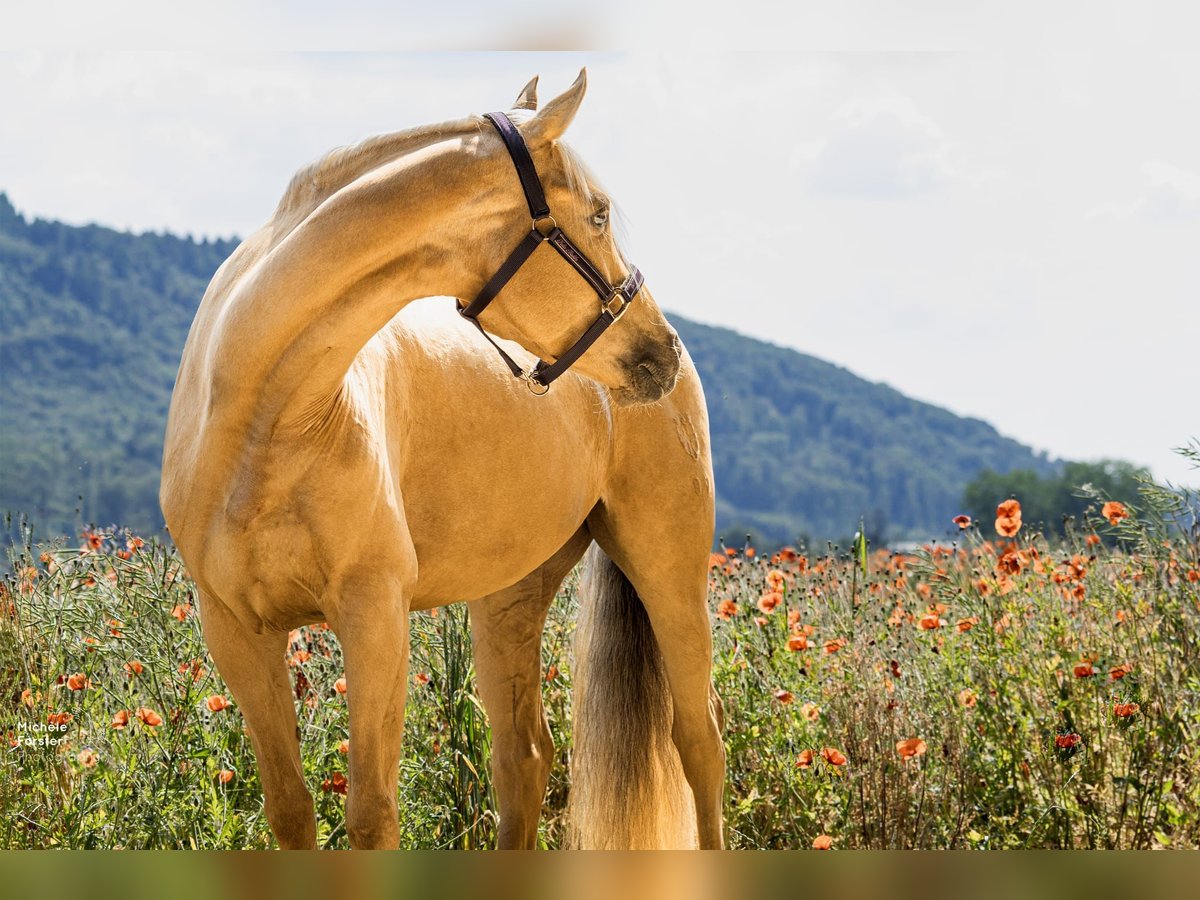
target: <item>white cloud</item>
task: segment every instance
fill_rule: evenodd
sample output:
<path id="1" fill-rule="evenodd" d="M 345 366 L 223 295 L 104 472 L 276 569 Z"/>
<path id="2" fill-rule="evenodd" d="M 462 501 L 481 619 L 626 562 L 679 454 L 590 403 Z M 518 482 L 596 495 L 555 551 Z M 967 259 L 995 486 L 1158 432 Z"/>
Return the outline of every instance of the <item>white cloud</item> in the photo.
<path id="1" fill-rule="evenodd" d="M 835 114 L 836 128 L 817 154 L 807 174 L 810 191 L 819 194 L 885 198 L 903 197 L 937 190 L 952 178 L 954 173 L 949 160 L 950 146 L 937 124 L 920 113 L 910 99 L 895 95 L 868 101 L 858 100 L 846 105 Z"/>
<path id="2" fill-rule="evenodd" d="M 1137 216 L 1152 222 L 1172 222 L 1200 219 L 1200 173 L 1189 171 L 1158 159 L 1145 161 L 1140 170 L 1143 188 L 1133 200 L 1124 203 L 1107 201 L 1096 206 L 1087 214 L 1093 218 L 1119 218 Z"/>

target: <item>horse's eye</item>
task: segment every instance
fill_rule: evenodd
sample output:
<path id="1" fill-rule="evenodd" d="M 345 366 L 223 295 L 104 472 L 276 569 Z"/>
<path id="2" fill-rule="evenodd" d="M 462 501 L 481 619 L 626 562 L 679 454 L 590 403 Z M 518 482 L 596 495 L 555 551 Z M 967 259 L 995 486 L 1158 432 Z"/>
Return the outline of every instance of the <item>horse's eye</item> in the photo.
<path id="1" fill-rule="evenodd" d="M 596 227 L 601 228 L 607 224 L 609 217 L 609 209 L 606 207 L 597 211 L 593 214 L 592 221 Z"/>

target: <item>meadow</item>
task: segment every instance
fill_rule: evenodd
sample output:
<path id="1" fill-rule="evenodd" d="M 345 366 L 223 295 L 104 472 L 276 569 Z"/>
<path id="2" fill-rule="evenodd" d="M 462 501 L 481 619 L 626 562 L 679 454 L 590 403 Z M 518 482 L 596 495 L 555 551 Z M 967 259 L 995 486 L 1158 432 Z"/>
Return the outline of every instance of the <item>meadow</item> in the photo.
<path id="1" fill-rule="evenodd" d="M 955 539 L 903 553 L 871 550 L 861 539 L 848 548 L 785 547 L 772 552 L 724 544 L 709 560 L 715 679 L 725 704 L 728 763 L 726 815 L 729 843 L 738 848 L 1133 848 L 1200 847 L 1200 543 L 1177 526 L 1178 498 L 1154 494 L 1102 503 L 1051 542 L 1022 523 L 1018 501 L 1002 503 L 993 522 L 957 518 Z M 190 580 L 170 548 L 120 529 L 89 529 L 78 543 L 16 547 L 0 593 L 0 848 L 266 848 L 272 845 L 250 747 L 239 712 L 205 653 Z M 401 782 L 402 847 L 489 848 L 496 832 L 486 717 L 474 692 L 466 605 L 413 615 L 412 667 Z M 343 824 L 348 724 L 341 655 L 334 634 L 319 624 L 293 633 L 289 650 L 307 779 L 316 799 L 319 843 L 347 847 Z M 560 845 L 569 790 L 571 649 L 576 587 L 573 575 L 553 606 L 543 643 L 544 695 L 558 749 L 540 832 L 545 847 Z"/>

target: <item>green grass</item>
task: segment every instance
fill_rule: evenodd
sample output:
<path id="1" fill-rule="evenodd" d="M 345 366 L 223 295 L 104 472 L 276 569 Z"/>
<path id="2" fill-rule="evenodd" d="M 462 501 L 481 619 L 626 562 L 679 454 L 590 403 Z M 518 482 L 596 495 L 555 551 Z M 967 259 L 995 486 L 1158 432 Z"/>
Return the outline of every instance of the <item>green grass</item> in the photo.
<path id="1" fill-rule="evenodd" d="M 834 847 L 1194 847 L 1200 844 L 1200 564 L 1196 543 L 1171 534 L 1150 505 L 1114 526 L 1095 522 L 1056 546 L 1022 533 L 1008 547 L 968 528 L 959 544 L 910 554 L 752 555 L 744 548 L 714 557 L 710 583 L 716 684 L 726 703 L 728 763 L 725 822 L 735 847 L 809 847 L 818 835 L 829 835 Z M 207 698 L 228 695 L 207 657 L 193 605 L 194 591 L 173 551 L 152 541 L 138 548 L 124 532 L 103 532 L 83 547 L 18 547 L 0 597 L 0 734 L 7 737 L 0 774 L 0 847 L 136 847 L 263 848 L 272 845 L 250 746 L 237 705 L 212 712 Z M 402 847 L 488 847 L 495 839 L 496 815 L 488 768 L 489 732 L 473 683 L 466 607 L 413 616 L 412 678 L 400 784 Z M 320 845 L 345 848 L 342 742 L 349 737 L 340 652 L 333 632 L 318 625 L 296 632 L 291 647 L 306 776 L 316 797 Z M 543 817 L 542 842 L 557 847 L 563 832 L 570 736 L 570 653 L 576 596 L 572 577 L 552 610 L 543 646 L 546 703 L 558 750 Z M 10 746 L 14 740 L 43 737 L 48 718 L 66 722 L 58 745 Z M 921 752 L 905 760 L 896 747 L 903 740 Z M 112 727 L 122 710 L 130 713 L 127 726 Z M 1087 542 L 1094 526 L 1106 540 Z"/>

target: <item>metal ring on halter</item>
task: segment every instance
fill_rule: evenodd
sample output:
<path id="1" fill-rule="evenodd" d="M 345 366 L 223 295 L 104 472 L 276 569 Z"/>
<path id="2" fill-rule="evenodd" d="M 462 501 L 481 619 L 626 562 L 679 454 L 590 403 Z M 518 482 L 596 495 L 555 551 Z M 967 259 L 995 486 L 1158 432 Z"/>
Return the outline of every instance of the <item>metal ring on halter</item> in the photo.
<path id="1" fill-rule="evenodd" d="M 602 312 L 606 312 L 612 316 L 614 323 L 620 319 L 631 304 L 631 302 L 624 294 L 622 288 L 613 289 L 611 296 L 605 301 L 601 303 Z M 610 307 L 616 301 L 620 301 L 621 305 L 614 313 Z"/>
<path id="2" fill-rule="evenodd" d="M 547 237 L 557 229 L 557 223 L 553 215 L 547 214 L 533 219 L 532 226 L 533 230 L 538 231 L 543 237 Z M 542 232 L 538 227 L 539 222 L 550 221 L 550 231 Z"/>
<path id="3" fill-rule="evenodd" d="M 533 377 L 533 370 L 528 370 L 520 376 L 526 384 L 531 393 L 537 396 L 544 396 L 549 392 L 551 385 L 542 383 Z M 540 391 L 535 388 L 535 385 L 542 388 Z"/>

